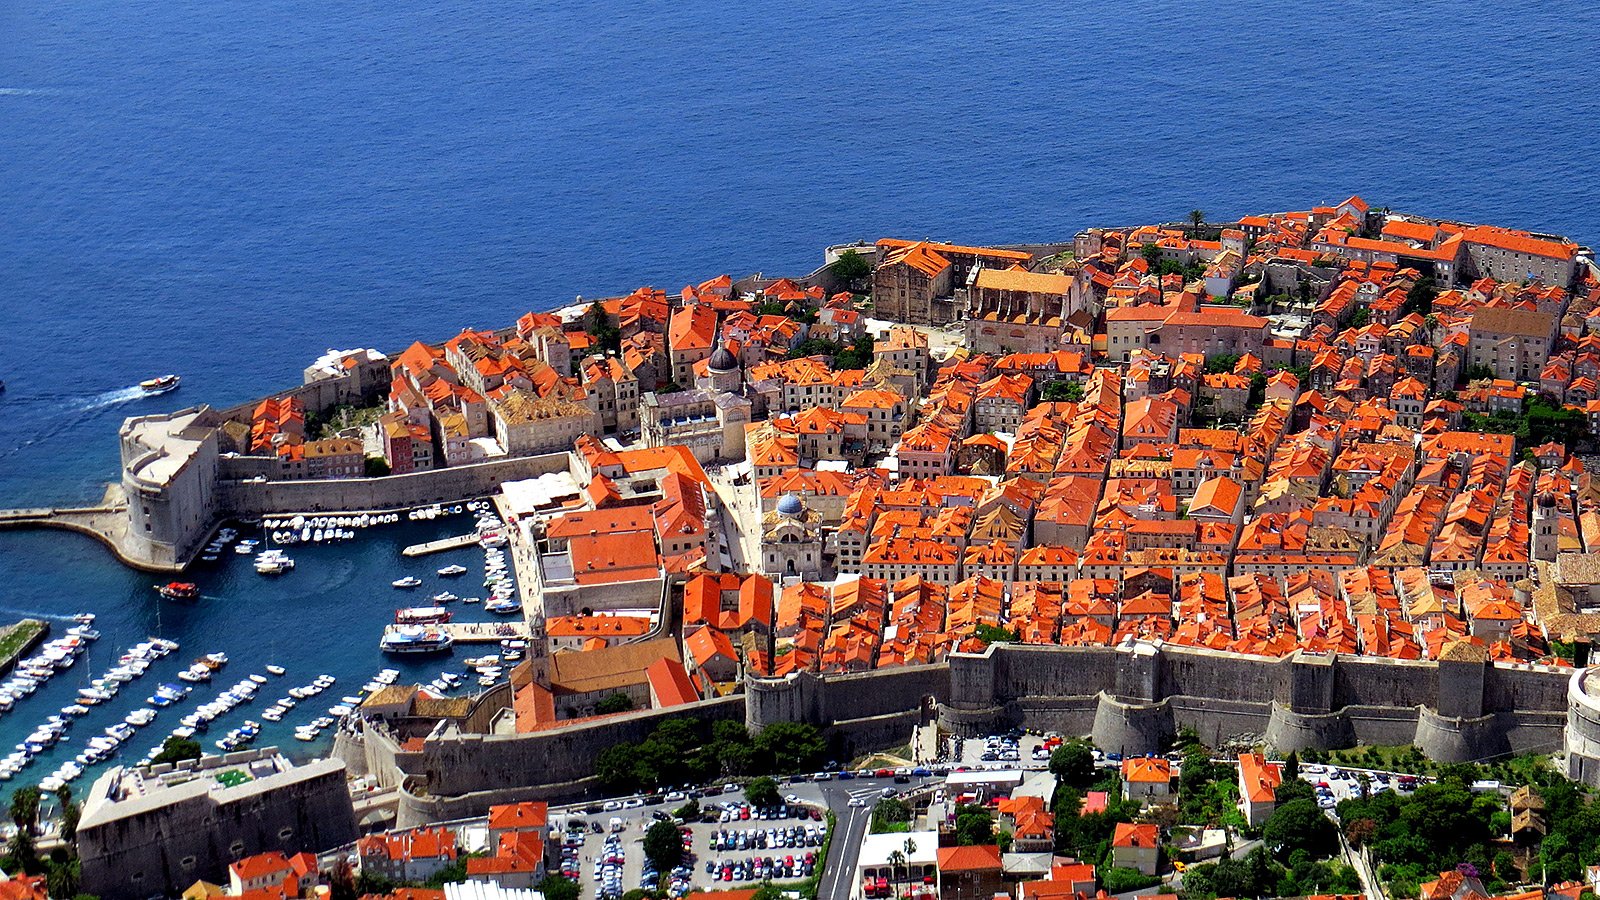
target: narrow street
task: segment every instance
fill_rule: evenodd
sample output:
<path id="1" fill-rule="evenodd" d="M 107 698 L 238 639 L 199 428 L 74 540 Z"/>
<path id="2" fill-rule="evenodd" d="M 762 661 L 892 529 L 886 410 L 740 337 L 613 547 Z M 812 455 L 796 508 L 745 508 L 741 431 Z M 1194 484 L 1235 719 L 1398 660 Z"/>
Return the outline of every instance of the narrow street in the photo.
<path id="1" fill-rule="evenodd" d="M 748 477 L 749 468 L 742 463 L 711 469 L 707 474 L 717 495 L 724 527 L 724 534 L 733 570 L 740 573 L 761 571 L 760 545 L 760 512 L 759 497 L 752 477 Z M 744 485 L 734 483 L 742 476 L 746 476 Z"/>

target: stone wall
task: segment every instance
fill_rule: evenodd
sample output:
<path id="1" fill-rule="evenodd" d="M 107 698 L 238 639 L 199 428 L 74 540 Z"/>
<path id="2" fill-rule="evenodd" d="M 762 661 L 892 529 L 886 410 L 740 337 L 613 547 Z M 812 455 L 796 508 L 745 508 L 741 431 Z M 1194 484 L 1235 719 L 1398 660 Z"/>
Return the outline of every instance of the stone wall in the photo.
<path id="1" fill-rule="evenodd" d="M 525 479 L 570 469 L 570 455 L 564 452 L 492 461 L 471 465 L 377 478 L 264 482 L 226 482 L 218 485 L 219 509 L 232 516 L 253 517 L 268 513 L 297 513 L 390 510 L 491 494 L 505 481 Z"/>
<path id="2" fill-rule="evenodd" d="M 754 731 L 778 721 L 805 721 L 825 728 L 837 758 L 844 759 L 905 744 L 914 727 L 935 717 L 945 730 L 973 736 L 1015 726 L 1092 736 L 1100 747 L 1134 754 L 1164 750 L 1179 728 L 1193 728 L 1207 743 L 1218 745 L 1238 739 L 1283 750 L 1414 743 L 1441 761 L 1476 759 L 1499 753 L 1556 749 L 1563 734 L 1568 672 L 1539 667 L 1457 663 L 1446 673 L 1433 663 L 1302 654 L 1274 660 L 1185 647 L 1147 645 L 1081 648 L 994 644 L 980 654 L 953 654 L 945 663 L 825 677 L 807 673 L 747 681 L 745 694 L 658 711 L 646 711 L 525 735 L 462 734 L 429 739 L 420 753 L 408 754 L 370 732 L 361 751 L 368 771 L 403 782 L 401 825 L 482 813 L 491 804 L 526 799 L 568 800 L 593 794 L 593 760 L 606 746 L 645 737 L 662 717 L 688 716 L 703 721 L 742 720 Z M 1600 724 L 1592 744 L 1600 749 Z M 1482 711 L 1467 716 L 1449 709 Z"/>
<path id="3" fill-rule="evenodd" d="M 82 865 L 82 890 L 109 900 L 177 895 L 198 879 L 226 883 L 228 864 L 241 857 L 274 850 L 292 854 L 303 850 L 316 851 L 354 841 L 358 832 L 342 764 L 332 760 L 319 760 L 223 793 L 175 788 L 171 801 L 158 804 L 137 798 L 105 806 L 98 781 L 85 808 L 77 839 Z M 115 770 L 101 778 L 115 778 Z"/>

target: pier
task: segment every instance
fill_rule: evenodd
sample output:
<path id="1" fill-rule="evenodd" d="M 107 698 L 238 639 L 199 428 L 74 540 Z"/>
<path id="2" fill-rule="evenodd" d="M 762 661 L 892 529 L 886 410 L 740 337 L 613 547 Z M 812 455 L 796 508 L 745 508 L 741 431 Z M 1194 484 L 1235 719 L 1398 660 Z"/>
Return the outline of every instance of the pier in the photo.
<path id="1" fill-rule="evenodd" d="M 475 643 L 495 643 L 507 639 L 530 639 L 531 631 L 521 619 L 502 622 L 460 623 L 450 623 L 436 626 L 448 633 L 456 644 Z"/>
<path id="2" fill-rule="evenodd" d="M 474 533 L 466 534 L 408 546 L 402 550 L 402 555 L 406 557 L 417 557 L 450 550 L 476 545 L 478 541 L 478 535 Z"/>

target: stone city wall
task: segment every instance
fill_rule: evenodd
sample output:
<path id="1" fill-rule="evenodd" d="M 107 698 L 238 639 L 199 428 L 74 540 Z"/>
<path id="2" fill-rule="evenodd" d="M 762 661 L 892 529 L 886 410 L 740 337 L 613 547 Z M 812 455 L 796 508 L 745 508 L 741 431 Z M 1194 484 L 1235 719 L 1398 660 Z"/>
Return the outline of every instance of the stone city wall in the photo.
<path id="1" fill-rule="evenodd" d="M 419 754 L 400 754 L 393 742 L 368 739 L 362 753 L 369 772 L 403 778 L 402 825 L 483 812 L 489 804 L 520 799 L 572 799 L 593 794 L 593 761 L 606 746 L 641 739 L 664 717 L 689 716 L 706 722 L 742 718 L 753 731 L 781 721 L 809 722 L 825 729 L 840 760 L 904 744 L 914 727 L 935 717 L 946 731 L 974 736 L 1016 726 L 1091 736 L 1100 747 L 1134 754 L 1164 750 L 1179 728 L 1193 728 L 1207 744 L 1264 743 L 1279 751 L 1372 744 L 1415 744 L 1437 760 L 1456 761 L 1559 747 L 1563 732 L 1568 672 L 1544 667 L 1459 663 L 1406 662 L 1307 653 L 1274 660 L 1193 648 L 1142 644 L 1110 648 L 1073 648 L 994 644 L 980 654 L 953 654 L 945 663 L 827 677 L 807 673 L 747 681 L 745 694 L 657 711 L 645 711 L 524 735 L 463 734 L 428 740 Z"/>
<path id="2" fill-rule="evenodd" d="M 263 482 L 226 482 L 218 484 L 219 508 L 231 516 L 252 517 L 270 513 L 352 512 L 398 509 L 492 494 L 505 481 L 524 479 L 569 470 L 570 456 L 564 452 L 492 461 L 470 465 L 373 478 Z"/>

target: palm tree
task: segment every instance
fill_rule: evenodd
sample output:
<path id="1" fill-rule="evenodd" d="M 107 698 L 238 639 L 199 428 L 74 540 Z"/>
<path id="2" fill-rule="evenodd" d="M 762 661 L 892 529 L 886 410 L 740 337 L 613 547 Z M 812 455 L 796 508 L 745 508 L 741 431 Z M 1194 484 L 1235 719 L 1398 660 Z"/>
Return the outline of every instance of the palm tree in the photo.
<path id="1" fill-rule="evenodd" d="M 1205 223 L 1206 213 L 1202 210 L 1197 208 L 1190 211 L 1188 217 L 1192 224 L 1193 230 L 1197 230 Z"/>
<path id="2" fill-rule="evenodd" d="M 906 855 L 899 850 L 895 850 L 889 854 L 887 860 L 891 868 L 891 875 L 892 887 L 896 897 L 900 897 L 901 873 L 906 863 Z M 908 844 L 912 843 L 908 840 Z"/>
<path id="3" fill-rule="evenodd" d="M 19 829 L 26 827 L 31 829 L 37 821 L 40 802 L 40 789 L 35 786 L 29 786 L 17 790 L 12 797 L 10 809 L 11 817 Z"/>
<path id="4" fill-rule="evenodd" d="M 917 845 L 913 839 L 907 838 L 903 845 L 904 849 L 903 860 L 912 856 L 916 853 Z M 908 868 L 907 875 L 908 880 L 910 875 Z"/>

